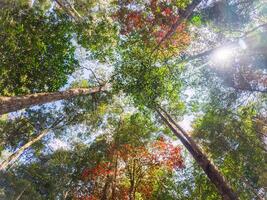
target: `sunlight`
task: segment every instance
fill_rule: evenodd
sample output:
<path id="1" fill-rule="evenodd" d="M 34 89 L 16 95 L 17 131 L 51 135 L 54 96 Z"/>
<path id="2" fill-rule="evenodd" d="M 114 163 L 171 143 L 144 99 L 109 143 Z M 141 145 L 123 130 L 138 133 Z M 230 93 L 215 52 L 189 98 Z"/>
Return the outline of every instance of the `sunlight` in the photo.
<path id="1" fill-rule="evenodd" d="M 222 64 L 227 62 L 233 57 L 234 53 L 233 48 L 227 47 L 222 48 L 218 49 L 212 54 L 211 59 L 214 63 L 218 63 Z"/>

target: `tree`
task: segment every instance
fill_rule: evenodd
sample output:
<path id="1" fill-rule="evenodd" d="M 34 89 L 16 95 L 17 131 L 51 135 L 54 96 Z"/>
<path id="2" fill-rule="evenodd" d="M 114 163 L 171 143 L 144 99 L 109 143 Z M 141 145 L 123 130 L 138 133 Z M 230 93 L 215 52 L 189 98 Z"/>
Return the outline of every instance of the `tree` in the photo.
<path id="1" fill-rule="evenodd" d="M 192 135 L 211 157 L 216 164 L 220 168 L 236 191 L 240 191 L 239 194 L 240 199 L 256 198 L 260 199 L 264 199 L 264 196 L 261 191 L 263 187 L 262 185 L 264 181 L 259 177 L 265 177 L 266 172 L 264 167 L 266 158 L 265 136 L 263 131 L 264 122 L 258 124 L 257 113 L 265 113 L 265 100 L 264 95 L 250 101 L 240 102 L 240 98 L 238 94 L 233 94 L 233 92 L 224 89 L 224 85 L 215 85 L 213 90 L 210 84 L 210 101 L 200 107 L 203 113 L 195 122 L 194 130 Z M 201 177 L 197 171 L 196 175 L 199 179 L 198 188 L 208 187 L 210 191 L 202 195 L 210 197 L 214 196 L 215 193 L 213 188 L 208 184 L 202 187 L 204 177 Z M 194 195 L 198 195 L 197 189 L 196 192 Z M 242 96 L 242 98 L 247 98 L 246 96 Z"/>
<path id="2" fill-rule="evenodd" d="M 159 199 L 160 192 L 167 178 L 165 175 L 172 177 L 174 172 L 183 167 L 183 160 L 180 153 L 181 147 L 173 145 L 171 141 L 160 137 L 154 141 L 153 132 L 158 133 L 156 127 L 146 118 L 139 114 L 134 115 L 125 115 L 119 120 L 114 117 L 110 119 L 114 125 L 112 141 L 109 141 L 110 131 L 105 129 L 105 134 L 100 136 L 89 146 L 85 144 L 76 144 L 73 150 L 59 150 L 51 154 L 39 156 L 36 162 L 26 164 L 16 169 L 14 168 L 7 172 L 4 180 L 8 183 L 4 187 L 6 196 L 4 197 L 8 199 L 13 196 L 7 192 L 10 179 L 16 177 L 15 188 L 20 187 L 18 182 L 23 181 L 29 183 L 29 186 L 22 195 L 22 198 L 27 198 L 30 191 L 35 192 L 42 198 L 61 198 L 65 199 L 74 198 L 82 199 L 94 195 L 97 199 L 102 198 L 123 199 L 128 196 L 142 197 L 146 199 Z M 131 181 L 134 177 L 134 183 L 131 187 Z M 134 194 L 131 188 L 135 190 Z M 142 153 L 142 157 L 138 156 Z M 134 167 L 134 171 L 130 170 Z"/>
<path id="3" fill-rule="evenodd" d="M 210 161 L 193 140 L 184 132 L 180 133 L 181 129 L 177 130 L 178 127 L 172 118 L 164 116 L 159 109 L 157 105 L 166 100 L 174 108 L 176 107 L 181 110 L 181 103 L 179 99 L 179 95 L 175 94 L 179 92 L 180 88 L 178 76 L 174 79 L 172 74 L 173 70 L 178 70 L 180 74 L 183 69 L 170 62 L 165 62 L 165 59 L 171 59 L 172 57 L 168 55 L 159 56 L 159 54 L 154 53 L 154 45 L 142 41 L 142 34 L 141 36 L 137 33 L 138 36 L 129 36 L 123 45 L 127 47 L 125 51 L 122 47 L 121 54 L 121 59 L 115 70 L 117 70 L 114 77 L 115 81 L 114 87 L 122 90 L 132 96 L 137 106 L 142 106 L 153 110 L 155 109 L 160 115 L 164 122 L 182 142 L 192 155 L 197 162 L 202 168 L 221 194 L 226 199 L 236 199 L 238 198 L 223 176 Z M 187 7 L 198 5 L 195 1 Z M 131 47 L 128 46 L 127 42 L 131 42 Z M 182 45 L 182 49 L 186 47 Z"/>
<path id="4" fill-rule="evenodd" d="M 113 87 L 106 93 L 102 87 L 87 87 L 95 89 L 92 95 L 81 95 L 76 98 L 79 92 L 72 95 L 66 92 L 48 93 L 41 97 L 37 94 L 34 102 L 19 96 L 2 98 L 7 100 L 4 105 L 8 107 L 5 112 L 12 111 L 11 106 L 23 102 L 23 106 L 14 108 L 14 110 L 34 105 L 70 97 L 75 97 L 59 103 L 57 112 L 50 108 L 49 113 L 43 113 L 47 105 L 38 108 L 39 117 L 28 118 L 36 108 L 32 108 L 21 114 L 17 113 L 3 116 L 1 123 L 4 141 L 1 145 L 5 150 L 22 152 L 24 145 L 30 144 L 29 150 L 34 154 L 25 153 L 24 157 L 32 155 L 32 159 L 22 160 L 12 167 L 10 176 L 31 182 L 29 188 L 21 187 L 15 193 L 18 198 L 27 197 L 27 192 L 36 192 L 46 199 L 142 199 L 220 199 L 242 199 L 263 198 L 264 188 L 266 181 L 265 163 L 266 155 L 265 135 L 266 123 L 266 99 L 265 90 L 266 46 L 265 35 L 266 13 L 259 1 L 235 0 L 212 1 L 188 0 L 114 1 L 79 1 L 59 0 L 54 3 L 54 8 L 47 6 L 40 1 L 36 1 L 30 10 L 43 13 L 45 17 L 54 16 L 62 16 L 70 26 L 70 33 L 73 43 L 85 52 L 85 57 L 104 63 L 104 70 L 111 75 L 111 80 L 106 81 Z M 72 121 L 52 131 L 68 144 L 68 150 L 53 153 L 45 148 L 48 142 L 46 137 L 32 145 L 39 132 L 50 127 L 58 116 L 63 116 Z M 174 171 L 175 166 L 181 167 L 180 149 L 175 147 L 168 137 L 178 138 L 186 149 L 192 156 L 187 158 L 184 166 L 191 165 L 185 172 L 180 170 Z M 195 120 L 192 132 L 186 132 L 177 122 L 187 115 L 193 115 Z M 78 81 L 88 74 L 79 74 L 80 70 L 88 67 L 81 67 L 76 72 Z M 77 134 L 78 143 L 70 143 L 71 134 Z M 34 177 L 27 176 L 23 169 L 30 169 Z M 103 95 L 107 101 L 103 104 L 98 101 Z M 100 86 L 98 75 L 93 72 L 94 78 Z M 82 64 L 87 65 L 91 64 L 83 58 Z M 53 159 L 53 156 L 65 157 L 66 159 Z M 30 90 L 21 94 L 37 92 Z M 57 23 L 62 18 L 55 18 Z M 5 194 L 9 188 L 7 183 Z M 20 129 L 19 134 L 13 134 Z"/>
<path id="5" fill-rule="evenodd" d="M 30 8 L 26 6 L 20 6 L 11 2 L 8 8 L 3 8 L 0 10 L 1 30 L 1 60 L 0 67 L 1 65 L 0 77 L 1 75 L 0 88 L 0 95 L 11 96 L 39 92 L 56 91 L 67 82 L 68 75 L 72 73 L 78 66 L 77 61 L 74 56 L 74 51 L 75 49 L 71 41 L 73 27 L 67 16 L 58 12 L 55 12 L 47 14 L 38 9 Z"/>
<path id="6" fill-rule="evenodd" d="M 180 140 L 193 157 L 198 165 L 203 169 L 207 176 L 216 187 L 219 192 L 224 199 L 238 199 L 237 195 L 236 195 L 231 187 L 224 177 L 218 170 L 215 166 L 209 159 L 202 151 L 189 135 L 177 124 L 174 121 L 166 112 L 164 114 L 162 111 L 158 110 L 157 111 L 161 118 L 172 131 Z"/>
<path id="7" fill-rule="evenodd" d="M 60 100 L 65 100 L 82 95 L 92 95 L 106 90 L 107 86 L 107 85 L 102 86 L 104 87 L 82 88 L 75 88 L 60 92 L 48 93 L 41 93 L 31 94 L 23 96 L 8 97 L 4 96 L 0 96 L 0 115 L 3 114 L 15 111 L 33 106 L 43 104 Z"/>
<path id="8" fill-rule="evenodd" d="M 101 120 L 101 116 L 103 111 L 97 110 L 103 108 L 99 108 L 98 104 L 105 104 L 106 100 L 104 96 L 99 95 L 93 98 L 91 97 L 86 97 L 86 96 L 63 102 L 62 107 L 64 111 L 60 111 L 49 107 L 45 109 L 41 107 L 40 109 L 27 110 L 23 117 L 19 117 L 15 122 L 2 122 L 10 129 L 8 135 L 3 137 L 3 147 L 9 147 L 13 148 L 15 146 L 15 151 L 0 163 L 0 170 L 5 170 L 19 159 L 24 152 L 29 149 L 34 147 L 50 134 L 62 133 L 66 128 L 73 126 L 77 123 L 81 123 L 82 122 L 87 126 L 93 129 L 93 127 L 97 127 L 97 122 Z M 14 138 L 20 140 L 20 145 L 17 146 L 15 142 L 9 142 L 10 138 Z M 17 135 L 17 127 L 22 128 L 20 135 Z M 21 127 L 21 124 L 16 123 L 21 121 L 25 123 L 25 127 Z M 1 131 L 5 133 L 5 125 Z M 91 125 L 95 123 L 96 125 Z M 41 148 L 43 147 L 41 144 Z M 92 101 L 89 103 L 87 102 Z"/>
<path id="9" fill-rule="evenodd" d="M 172 144 L 162 139 L 150 144 L 150 147 L 140 146 L 132 146 L 129 144 L 119 146 L 111 145 L 112 149 L 109 149 L 110 155 L 112 157 L 110 162 L 101 162 L 93 168 L 85 168 L 82 173 L 82 179 L 85 181 L 89 181 L 93 188 L 89 198 L 101 199 L 105 194 L 105 198 L 118 199 L 136 199 L 137 194 L 146 199 L 151 199 L 153 196 L 153 189 L 158 186 L 158 181 L 162 178 L 162 174 L 182 167 L 182 160 L 180 154 L 180 147 L 174 147 Z M 107 194 L 108 190 L 106 187 L 111 187 L 112 194 Z M 101 184 L 106 178 L 105 185 Z"/>

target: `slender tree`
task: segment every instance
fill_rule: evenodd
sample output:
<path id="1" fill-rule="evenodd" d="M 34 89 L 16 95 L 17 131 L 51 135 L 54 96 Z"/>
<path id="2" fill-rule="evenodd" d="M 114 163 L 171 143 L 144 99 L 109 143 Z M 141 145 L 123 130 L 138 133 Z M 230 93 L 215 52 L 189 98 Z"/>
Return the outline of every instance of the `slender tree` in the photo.
<path id="1" fill-rule="evenodd" d="M 164 114 L 162 110 L 156 109 L 157 112 L 160 116 L 162 120 L 172 131 L 179 139 L 183 144 L 185 147 L 191 154 L 197 163 L 203 170 L 211 181 L 216 187 L 217 189 L 224 199 L 229 200 L 234 200 L 238 199 L 237 195 L 234 192 L 229 184 L 225 179 L 225 178 L 211 162 L 198 146 L 188 134 L 176 123 L 174 121 L 165 111 Z"/>
<path id="2" fill-rule="evenodd" d="M 65 91 L 46 93 L 39 93 L 22 96 L 18 96 L 10 97 L 0 96 L 0 115 L 6 113 L 15 111 L 26 108 L 36 105 L 41 104 L 48 103 L 60 100 L 64 100 L 82 95 L 90 95 L 101 92 L 102 91 L 106 91 L 108 85 L 104 85 L 104 86 L 89 88 L 80 88 L 70 89 Z"/>
<path id="3" fill-rule="evenodd" d="M 5 170 L 21 156 L 24 152 L 27 149 L 39 141 L 43 138 L 59 124 L 66 118 L 62 117 L 54 122 L 50 127 L 41 131 L 40 132 L 37 137 L 35 137 L 31 139 L 17 150 L 9 156 L 8 157 L 6 160 L 1 163 L 0 164 L 0 170 Z"/>
<path id="4" fill-rule="evenodd" d="M 49 131 L 47 130 L 43 130 L 37 137 L 32 139 L 25 144 L 21 147 L 15 152 L 13 153 L 1 163 L 0 164 L 0 170 L 5 170 L 13 163 L 23 154 L 25 150 L 34 144 L 42 139 Z"/>

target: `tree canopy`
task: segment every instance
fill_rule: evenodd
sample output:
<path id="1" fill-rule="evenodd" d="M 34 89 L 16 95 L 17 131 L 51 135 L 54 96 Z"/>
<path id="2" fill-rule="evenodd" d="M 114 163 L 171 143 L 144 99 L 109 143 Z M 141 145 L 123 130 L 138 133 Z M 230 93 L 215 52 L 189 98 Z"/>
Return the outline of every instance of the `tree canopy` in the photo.
<path id="1" fill-rule="evenodd" d="M 267 198 L 267 67 L 267 5 L 265 0 L 96 0 L 89 1 L 84 0 L 2 0 L 0 4 L 0 192 L 0 199 L 62 199 L 85 200 L 128 200 L 217 199 L 234 200 L 263 199 Z"/>

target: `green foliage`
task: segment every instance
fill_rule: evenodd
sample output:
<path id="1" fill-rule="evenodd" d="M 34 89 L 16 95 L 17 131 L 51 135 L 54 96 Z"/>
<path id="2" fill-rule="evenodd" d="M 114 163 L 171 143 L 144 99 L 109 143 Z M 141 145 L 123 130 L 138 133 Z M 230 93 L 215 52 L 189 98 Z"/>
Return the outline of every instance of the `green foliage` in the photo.
<path id="1" fill-rule="evenodd" d="M 37 136 L 45 127 L 50 129 L 49 135 L 30 147 L 24 155 L 32 157 L 19 160 L 8 172 L 0 174 L 0 199 L 15 199 L 24 190 L 20 199 L 87 199 L 94 189 L 98 190 L 98 196 L 105 194 L 104 187 L 117 187 L 118 191 L 122 191 L 118 199 L 124 199 L 131 185 L 131 171 L 137 165 L 143 173 L 135 193 L 135 199 L 167 200 L 176 199 L 192 200 L 199 199 L 216 200 L 221 198 L 217 191 L 205 174 L 186 153 L 186 168 L 174 173 L 159 165 L 151 166 L 143 162 L 153 147 L 154 142 L 171 135 L 169 129 L 163 128 L 157 116 L 152 115 L 155 107 L 160 105 L 178 121 L 188 111 L 196 118 L 190 134 L 202 148 L 226 178 L 242 200 L 254 199 L 267 182 L 266 131 L 266 94 L 253 93 L 253 87 L 247 87 L 247 94 L 234 87 L 238 83 L 240 87 L 248 77 L 252 86 L 258 81 L 258 89 L 266 87 L 266 45 L 263 28 L 249 34 L 253 41 L 247 45 L 249 55 L 241 55 L 235 59 L 229 68 L 219 68 L 224 65 L 212 66 L 210 60 L 212 56 L 198 57 L 196 62 L 185 59 L 204 50 L 235 39 L 228 35 L 242 37 L 246 31 L 241 29 L 252 25 L 246 23 L 254 17 L 264 22 L 265 6 L 252 13 L 256 1 L 215 1 L 208 6 L 204 3 L 186 22 L 181 24 L 169 39 L 157 46 L 189 4 L 190 0 L 152 1 L 88 1 L 82 0 L 64 1 L 54 9 L 50 10 L 51 2 L 44 0 L 36 0 L 34 6 L 30 9 L 27 0 L 13 1 L 0 1 L 0 90 L 0 95 L 11 96 L 45 91 L 56 91 L 66 84 L 70 75 L 79 67 L 74 51 L 76 46 L 85 48 L 87 58 L 99 61 L 114 69 L 111 80 L 112 90 L 89 95 L 72 98 L 59 103 L 28 109 L 23 114 L 7 115 L 0 119 L 0 150 L 13 151 Z M 53 151 L 48 146 L 50 133 L 68 143 L 69 149 Z M 70 88 L 77 87 L 88 88 L 96 83 L 92 80 L 86 80 L 81 76 L 71 84 Z M 122 157 L 118 166 L 127 170 L 120 172 L 120 178 L 116 183 L 110 168 L 114 169 L 116 154 Z M 57 126 L 50 128 L 58 119 L 63 119 Z M 111 164 L 109 169 L 102 166 L 107 163 Z M 81 64 L 90 65 L 85 60 L 81 60 Z M 259 55 L 250 55 L 259 51 Z M 258 13 L 261 18 L 255 17 Z M 75 11 L 75 16 L 70 15 Z"/>
<path id="2" fill-rule="evenodd" d="M 163 58 L 151 54 L 151 47 L 139 41 L 138 35 L 133 37 L 122 43 L 120 47 L 120 52 L 119 59 L 115 65 L 115 72 L 113 77 L 114 83 L 113 87 L 115 91 L 123 90 L 126 94 L 130 94 L 133 98 L 136 105 L 141 106 L 153 107 L 156 103 L 165 100 L 173 101 L 173 102 L 179 98 L 179 92 L 180 84 L 179 80 L 174 78 L 172 74 L 172 70 L 176 67 L 174 63 L 170 62 L 166 62 Z"/>
<path id="3" fill-rule="evenodd" d="M 202 24 L 202 20 L 200 15 L 195 15 L 197 16 L 193 16 L 191 20 L 191 23 L 196 26 L 200 26 Z"/>
<path id="4" fill-rule="evenodd" d="M 92 59 L 96 59 L 102 62 L 108 61 L 108 60 L 112 59 L 114 52 L 114 48 L 116 45 L 118 39 L 117 36 L 117 30 L 116 26 L 113 25 L 108 18 L 104 16 L 105 17 L 102 17 L 101 21 L 95 22 L 93 18 L 92 17 L 87 20 L 87 21 L 79 23 L 76 24 L 77 40 L 78 43 L 83 47 L 89 50 L 90 50 L 90 52 L 89 57 Z"/>
<path id="5" fill-rule="evenodd" d="M 2 120 L 0 118 L 0 137 L 1 141 L 0 145 L 1 149 L 4 148 L 10 147 L 15 149 L 19 143 L 23 143 L 29 140 L 29 139 L 32 135 L 34 132 L 34 128 L 26 117 L 21 117 L 11 120 L 6 119 Z"/>
<path id="6" fill-rule="evenodd" d="M 266 159 L 266 154 L 264 141 L 259 134 L 254 120 L 255 114 L 255 109 L 247 107 L 249 108 L 240 108 L 239 112 L 235 114 L 229 111 L 223 110 L 219 110 L 215 111 L 214 109 L 209 111 L 201 118 L 197 120 L 194 132 L 194 136 L 202 145 L 209 154 L 215 163 L 220 167 L 221 171 L 227 178 L 236 191 L 240 191 L 239 195 L 241 199 L 248 199 L 253 198 L 255 192 L 264 186 L 259 181 L 261 176 L 265 173 Z M 212 196 L 213 193 L 211 189 L 207 194 Z"/>
<path id="7" fill-rule="evenodd" d="M 72 25 L 65 15 L 58 13 L 45 14 L 41 10 L 15 6 L 15 7 L 0 10 L 0 21 L 1 25 L 0 32 L 0 50 L 1 54 L 0 69 L 0 74 L 1 78 L 0 83 L 0 94 L 9 96 L 29 93 L 51 91 L 56 91 L 66 83 L 69 74 L 71 74 L 78 65 L 77 61 L 74 57 L 74 51 L 75 49 L 71 42 L 72 36 Z"/>

